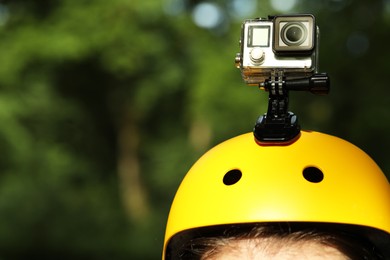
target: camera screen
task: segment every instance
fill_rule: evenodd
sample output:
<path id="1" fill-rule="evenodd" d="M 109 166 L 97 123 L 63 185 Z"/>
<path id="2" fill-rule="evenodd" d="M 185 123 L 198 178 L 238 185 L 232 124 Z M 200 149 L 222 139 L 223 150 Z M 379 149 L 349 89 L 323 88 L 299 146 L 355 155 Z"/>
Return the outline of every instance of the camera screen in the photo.
<path id="1" fill-rule="evenodd" d="M 248 29 L 248 47 L 269 47 L 270 43 L 269 38 L 270 40 L 270 26 L 250 26 Z"/>

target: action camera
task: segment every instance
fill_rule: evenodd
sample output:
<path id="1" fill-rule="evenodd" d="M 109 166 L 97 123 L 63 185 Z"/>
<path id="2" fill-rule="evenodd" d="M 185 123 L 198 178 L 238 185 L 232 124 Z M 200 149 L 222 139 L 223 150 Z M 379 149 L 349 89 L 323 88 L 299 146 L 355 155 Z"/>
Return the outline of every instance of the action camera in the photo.
<path id="1" fill-rule="evenodd" d="M 241 69 L 242 76 L 246 84 L 251 85 L 258 85 L 264 82 L 273 76 L 282 75 L 287 80 L 299 78 L 307 78 L 316 73 L 317 67 L 317 61 L 319 30 L 316 25 L 314 15 L 283 15 L 270 17 L 267 19 L 262 18 L 245 20 L 242 25 L 240 42 L 241 48 L 241 52 L 236 55 L 236 66 Z"/>

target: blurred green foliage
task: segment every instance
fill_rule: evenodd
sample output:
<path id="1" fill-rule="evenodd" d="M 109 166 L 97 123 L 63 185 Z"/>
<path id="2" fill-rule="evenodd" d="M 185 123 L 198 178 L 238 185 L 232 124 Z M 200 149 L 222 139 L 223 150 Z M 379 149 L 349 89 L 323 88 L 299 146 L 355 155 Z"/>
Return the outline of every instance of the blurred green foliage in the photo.
<path id="1" fill-rule="evenodd" d="M 40 0 L 28 1 L 0 1 L 0 255 L 0 259 L 24 259 L 28 257 L 67 259 L 160 259 L 166 219 L 174 193 L 182 178 L 193 162 L 210 147 L 226 139 L 251 130 L 257 117 L 266 111 L 266 93 L 244 85 L 233 61 L 238 48 L 241 20 L 245 18 L 234 15 L 233 4 L 241 1 L 210 1 L 220 6 L 225 18 L 219 28 L 204 29 L 194 25 L 191 13 L 200 1 L 165 0 L 59 1 Z M 390 56 L 386 41 L 390 23 L 390 5 L 388 1 L 297 1 L 292 12 L 314 12 L 321 28 L 321 68 L 330 74 L 332 82 L 331 94 L 325 98 L 303 93 L 292 93 L 291 110 L 298 114 L 303 127 L 336 135 L 355 143 L 369 153 L 388 174 L 390 167 L 386 151 L 390 146 L 390 123 L 387 66 Z M 242 1 L 241 4 L 256 3 L 252 16 L 265 16 L 276 12 L 268 1 Z"/>

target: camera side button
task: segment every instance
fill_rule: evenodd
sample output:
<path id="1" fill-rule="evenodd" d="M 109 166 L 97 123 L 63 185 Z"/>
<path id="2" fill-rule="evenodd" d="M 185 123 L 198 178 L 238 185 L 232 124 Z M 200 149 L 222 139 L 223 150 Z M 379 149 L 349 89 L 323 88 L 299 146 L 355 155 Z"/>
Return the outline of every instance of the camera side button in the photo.
<path id="1" fill-rule="evenodd" d="M 250 57 L 251 61 L 255 64 L 259 64 L 263 63 L 265 56 L 265 54 L 261 47 L 254 47 L 250 52 Z"/>

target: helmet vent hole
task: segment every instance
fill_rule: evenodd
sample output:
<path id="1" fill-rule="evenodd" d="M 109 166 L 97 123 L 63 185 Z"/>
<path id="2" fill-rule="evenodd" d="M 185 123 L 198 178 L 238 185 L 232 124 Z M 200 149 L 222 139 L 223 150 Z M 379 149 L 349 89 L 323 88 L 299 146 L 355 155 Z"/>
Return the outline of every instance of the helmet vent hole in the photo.
<path id="1" fill-rule="evenodd" d="M 229 171 L 224 175 L 223 179 L 223 183 L 228 186 L 236 184 L 241 178 L 242 177 L 242 173 L 241 171 L 237 169 L 234 169 Z"/>
<path id="2" fill-rule="evenodd" d="M 321 182 L 324 178 L 324 174 L 323 173 L 319 168 L 310 166 L 312 167 L 306 167 L 303 171 L 303 177 L 308 181 L 313 183 L 317 183 Z"/>

